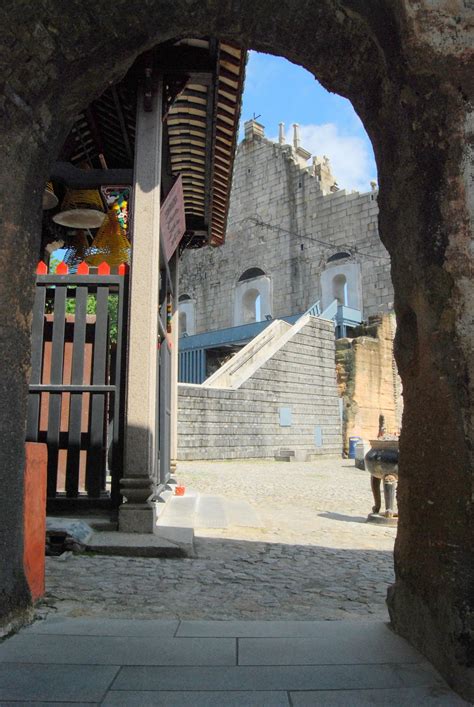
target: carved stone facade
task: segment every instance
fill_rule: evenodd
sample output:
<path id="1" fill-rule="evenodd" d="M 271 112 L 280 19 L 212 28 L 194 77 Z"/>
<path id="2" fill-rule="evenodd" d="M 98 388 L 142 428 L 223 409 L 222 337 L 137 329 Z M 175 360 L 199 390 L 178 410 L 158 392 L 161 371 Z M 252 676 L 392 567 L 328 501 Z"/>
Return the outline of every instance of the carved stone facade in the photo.
<path id="1" fill-rule="evenodd" d="M 390 591 L 389 608 L 393 628 L 419 648 L 468 701 L 474 700 L 472 558 L 474 509 L 472 499 L 474 459 L 474 305 L 472 231 L 474 212 L 473 166 L 474 122 L 474 45 L 472 0 L 381 0 L 365 3 L 346 0 L 294 3 L 247 0 L 224 2 L 166 0 L 152 4 L 137 0 L 117 0 L 90 17 L 79 0 L 62 3 L 46 0 L 36 4 L 8 3 L 2 9 L 2 67 L 0 205 L 3 256 L 0 263 L 0 432 L 0 473 L 2 481 L 0 500 L 0 619 L 3 625 L 26 618 L 32 602 L 23 567 L 23 482 L 25 425 L 30 359 L 34 273 L 40 245 L 41 197 L 52 165 L 76 115 L 127 71 L 139 53 L 175 37 L 221 36 L 251 48 L 284 56 L 311 71 L 328 89 L 350 98 L 374 145 L 379 177 L 379 233 L 391 257 L 397 319 L 396 356 L 404 391 L 403 429 L 400 441 L 399 523 L 395 551 L 395 583 Z M 294 306 L 300 290 L 295 266 Z M 251 228 L 241 249 L 250 247 Z M 296 252 L 290 251 L 287 258 L 295 265 Z M 123 18 L 117 38 L 117 18 Z"/>
<path id="2" fill-rule="evenodd" d="M 301 147 L 297 135 L 292 145 L 272 141 L 264 137 L 263 125 L 248 120 L 244 139 L 239 146 L 235 163 L 226 241 L 223 247 L 184 251 L 180 264 L 180 290 L 194 301 L 195 333 L 248 323 L 248 290 L 261 296 L 259 311 L 253 311 L 254 316 L 263 320 L 267 314 L 275 318 L 304 312 L 318 300 L 324 310 L 335 299 L 361 312 L 364 318 L 393 309 L 393 289 L 390 277 L 390 260 L 378 234 L 377 190 L 361 194 L 338 190 L 327 159 L 315 157 L 311 168 L 306 164 L 311 154 Z M 243 289 L 242 279 L 246 272 L 259 269 L 260 274 Z"/>
<path id="3" fill-rule="evenodd" d="M 397 372 L 394 358 L 393 345 L 395 330 L 395 315 L 387 314 L 379 318 L 374 316 L 368 326 L 362 326 L 356 330 L 354 339 L 343 338 L 336 341 L 336 370 L 339 393 L 343 403 L 343 443 L 345 452 L 348 452 L 350 436 L 358 436 L 366 440 L 376 438 L 378 431 L 379 415 L 384 414 L 386 432 L 396 433 L 400 431 L 403 406 L 401 394 L 401 382 Z"/>

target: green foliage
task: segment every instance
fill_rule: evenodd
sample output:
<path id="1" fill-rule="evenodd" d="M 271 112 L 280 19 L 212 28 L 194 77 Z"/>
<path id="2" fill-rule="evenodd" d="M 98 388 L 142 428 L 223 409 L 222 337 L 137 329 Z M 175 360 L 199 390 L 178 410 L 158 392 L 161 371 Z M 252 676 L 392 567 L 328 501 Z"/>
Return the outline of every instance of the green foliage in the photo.
<path id="1" fill-rule="evenodd" d="M 96 314 L 96 299 L 94 295 L 90 294 L 87 298 L 87 302 L 86 309 L 87 314 Z M 76 308 L 76 302 L 75 298 L 67 298 L 66 303 L 66 314 L 75 314 Z"/>
<path id="2" fill-rule="evenodd" d="M 108 312 L 110 340 L 113 344 L 117 342 L 118 330 L 118 294 L 110 294 L 108 297 Z M 96 294 L 89 294 L 87 300 L 86 311 L 88 315 L 96 315 Z M 76 301 L 75 297 L 67 297 L 66 302 L 66 314 L 75 314 L 76 308 Z M 54 274 L 61 260 L 52 255 L 49 261 L 49 270 L 51 274 Z M 46 302 L 45 313 L 52 313 L 54 310 L 54 300 L 49 297 Z M 68 292 L 77 289 L 73 286 L 68 288 Z"/>
<path id="3" fill-rule="evenodd" d="M 112 342 L 117 343 L 118 329 L 118 299 L 119 299 L 117 294 L 113 294 L 108 296 L 108 303 L 109 325 L 110 339 Z"/>
<path id="4" fill-rule="evenodd" d="M 108 296 L 108 309 L 109 325 L 110 341 L 116 344 L 118 333 L 118 294 L 112 294 Z M 96 296 L 90 293 L 87 298 L 86 312 L 90 315 L 96 314 Z M 76 308 L 76 301 L 75 297 L 68 297 L 66 301 L 66 314 L 75 314 Z"/>
<path id="5" fill-rule="evenodd" d="M 52 275 L 56 272 L 57 267 L 61 261 L 53 255 L 51 255 L 49 261 L 49 271 Z"/>

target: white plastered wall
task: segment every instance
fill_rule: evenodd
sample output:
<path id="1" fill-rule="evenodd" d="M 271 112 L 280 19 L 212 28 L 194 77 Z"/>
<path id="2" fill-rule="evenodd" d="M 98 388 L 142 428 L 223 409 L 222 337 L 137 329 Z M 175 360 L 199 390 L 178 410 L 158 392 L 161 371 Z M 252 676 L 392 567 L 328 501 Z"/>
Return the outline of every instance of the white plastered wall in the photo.
<path id="1" fill-rule="evenodd" d="M 247 314 L 246 301 L 249 301 L 249 294 L 253 291 L 257 291 L 260 296 L 260 320 L 264 320 L 267 315 L 272 315 L 272 292 L 271 279 L 265 275 L 250 279 L 238 282 L 235 288 L 234 297 L 234 314 L 233 318 L 234 326 L 250 323 Z"/>
<path id="2" fill-rule="evenodd" d="M 342 276 L 346 277 L 347 287 L 347 299 L 346 306 L 362 311 L 362 298 L 361 271 L 359 263 L 347 263 L 335 264 L 330 263 L 327 267 L 321 274 L 321 305 L 323 310 L 327 308 L 335 298 L 333 283 L 335 278 Z"/>
<path id="3" fill-rule="evenodd" d="M 181 323 L 184 319 L 180 317 L 180 337 L 186 333 L 188 335 L 193 335 L 196 333 L 195 310 L 195 300 L 191 299 L 187 299 L 179 302 L 178 306 L 179 314 L 183 313 L 185 316 L 186 326 L 186 330 L 184 331 L 181 330 Z"/>

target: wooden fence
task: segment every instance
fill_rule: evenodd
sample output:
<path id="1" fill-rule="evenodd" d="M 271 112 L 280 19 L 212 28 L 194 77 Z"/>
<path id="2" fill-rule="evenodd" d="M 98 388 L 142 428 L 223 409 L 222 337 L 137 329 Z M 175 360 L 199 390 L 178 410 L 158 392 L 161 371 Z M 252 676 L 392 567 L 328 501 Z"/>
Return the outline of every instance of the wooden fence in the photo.
<path id="1" fill-rule="evenodd" d="M 79 265 L 76 272 L 69 274 L 67 266 L 61 263 L 54 274 L 49 273 L 45 263 L 38 263 L 32 330 L 32 352 L 27 425 L 27 441 L 46 442 L 48 449 L 48 477 L 47 492 L 49 508 L 67 505 L 117 506 L 120 498 L 119 483 L 122 472 L 123 454 L 124 398 L 128 279 L 128 266 L 121 265 L 116 274 L 111 274 L 109 266 L 103 263 L 93 275 L 85 263 Z"/>

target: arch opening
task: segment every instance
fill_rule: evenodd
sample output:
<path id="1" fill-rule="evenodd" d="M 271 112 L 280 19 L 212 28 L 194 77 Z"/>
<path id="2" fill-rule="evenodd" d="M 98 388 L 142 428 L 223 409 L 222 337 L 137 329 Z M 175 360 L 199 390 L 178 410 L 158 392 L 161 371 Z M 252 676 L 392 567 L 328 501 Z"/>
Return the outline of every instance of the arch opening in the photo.
<path id="1" fill-rule="evenodd" d="M 337 301 L 339 305 L 347 305 L 347 298 L 348 286 L 346 276 L 343 274 L 339 274 L 334 277 L 332 281 L 332 286 L 333 298 Z"/>
<path id="2" fill-rule="evenodd" d="M 466 583 L 449 547 L 464 546 L 467 523 L 465 470 L 469 467 L 468 439 L 472 431 L 465 426 L 470 403 L 453 370 L 467 370 L 471 331 L 457 326 L 461 314 L 453 309 L 451 295 L 458 281 L 460 299 L 467 299 L 456 239 L 469 207 L 456 182 L 446 176 L 461 176 L 462 170 L 442 145 L 450 144 L 450 135 L 464 154 L 460 127 L 466 108 L 459 104 L 459 93 L 442 87 L 442 76 L 453 75 L 460 86 L 468 83 L 459 58 L 447 48 L 434 66 L 428 36 L 421 19 L 420 36 L 411 35 L 410 23 L 399 20 L 397 13 L 406 10 L 405 4 L 355 10 L 350 2 L 346 13 L 328 3 L 308 5 L 304 12 L 287 17 L 283 8 L 277 11 L 271 23 L 265 21 L 266 8 L 253 7 L 253 23 L 246 23 L 246 3 L 233 3 L 232 8 L 198 5 L 189 18 L 171 4 L 156 18 L 142 2 L 128 4 L 130 18 L 119 47 L 114 33 L 105 21 L 100 49 L 85 23 L 64 39 L 70 54 L 51 47 L 48 72 L 39 72 L 44 62 L 34 45 L 23 78 L 15 70 L 9 78 L 10 93 L 7 125 L 2 139 L 4 148 L 3 181 L 8 198 L 3 205 L 4 222 L 9 224 L 4 240 L 4 262 L 18 262 L 14 280 L 3 266 L 0 297 L 8 323 L 12 312 L 19 313 L 9 343 L 2 346 L 2 357 L 12 367 L 0 424 L 9 430 L 13 410 L 17 420 L 24 420 L 29 352 L 29 316 L 32 306 L 32 266 L 38 251 L 39 196 L 59 146 L 75 115 L 129 67 L 138 53 L 173 36 L 211 33 L 224 26 L 230 39 L 285 56 L 304 65 L 333 90 L 352 98 L 373 140 L 378 157 L 382 183 L 380 220 L 383 237 L 394 258 L 394 281 L 399 308 L 413 307 L 419 317 L 425 358 L 418 378 L 406 392 L 407 418 L 416 429 L 416 410 L 440 409 L 442 422 L 423 427 L 425 434 L 407 429 L 402 440 L 406 468 L 416 468 L 419 476 L 403 481 L 412 494 L 402 493 L 407 516 L 398 543 L 397 585 L 390 604 L 396 627 L 410 637 L 421 636 L 418 643 L 454 681 L 462 682 L 460 657 L 466 662 L 466 608 L 470 604 L 460 595 Z M 21 546 L 21 489 L 16 482 L 7 481 L 5 517 L 11 519 L 13 547 Z M 22 425 L 10 435 L 9 449 L 2 450 L 2 468 L 12 469 L 15 480 L 21 477 L 23 460 Z M 441 510 L 436 518 L 421 503 L 431 474 L 440 482 L 431 487 Z M 451 493 L 440 460 L 448 456 L 460 460 L 453 472 L 457 494 Z M 433 524 L 447 552 L 441 559 L 421 530 Z M 7 595 L 18 585 L 18 558 L 7 562 L 6 577 Z M 25 66 L 16 53 L 26 47 L 12 20 L 11 34 L 18 39 L 8 64 Z M 452 194 L 451 185 L 463 206 L 453 218 L 449 203 L 443 211 L 443 194 Z M 406 185 L 406 166 L 397 164 L 400 155 L 414 155 L 410 183 Z M 427 192 L 437 195 L 431 209 L 418 208 Z M 388 25 L 396 35 L 396 41 L 387 44 L 382 39 Z M 416 127 L 420 124 L 434 139 L 423 141 Z M 444 333 L 433 325 L 446 310 Z M 51 16 L 51 27 L 61 36 L 58 18 Z M 68 70 L 68 92 L 57 77 L 62 75 Z M 33 194 L 39 195 L 35 208 L 25 208 Z M 442 626 L 462 626 L 454 637 Z M 26 606 L 29 600 L 22 590 L 17 603 Z M 306 39 L 309 25 L 322 28 Z M 17 247 L 20 232 L 26 247 L 24 251 Z M 435 618 L 442 603 L 445 621 Z M 420 276 L 415 286 L 412 275 L 416 265 Z M 397 219 L 400 204 L 404 204 L 404 219 Z M 458 581 L 447 580 L 450 568 Z M 7 609 L 16 608 L 16 600 L 10 601 Z M 441 80 L 434 91 L 433 76 Z M 430 240 L 423 234 L 442 234 Z M 451 238 L 452 252 L 446 250 Z"/>
<path id="3" fill-rule="evenodd" d="M 242 301 L 243 313 L 242 311 L 243 322 L 244 324 L 260 321 L 260 314 L 261 296 L 258 289 L 253 288 L 246 291 L 243 296 Z"/>

